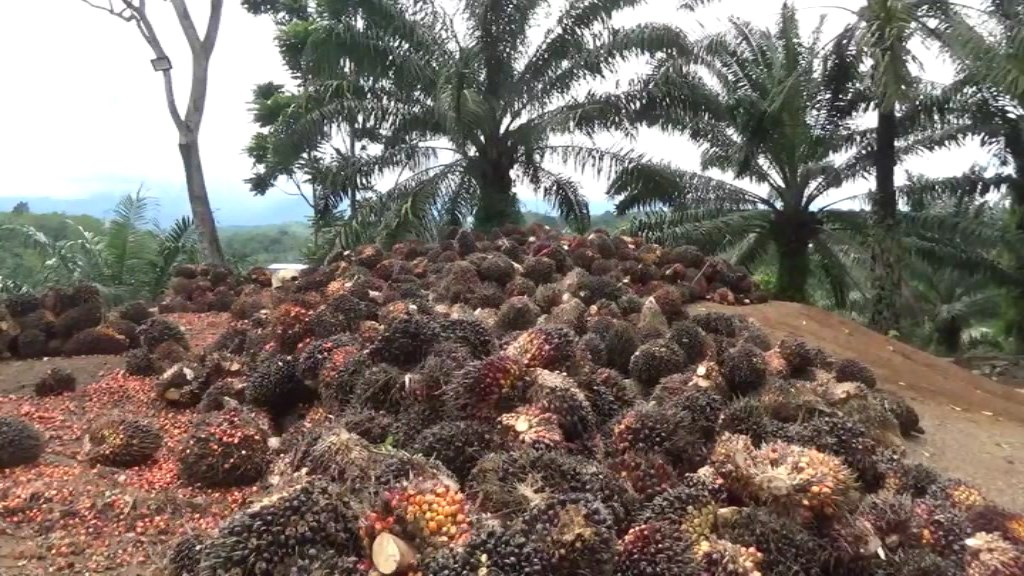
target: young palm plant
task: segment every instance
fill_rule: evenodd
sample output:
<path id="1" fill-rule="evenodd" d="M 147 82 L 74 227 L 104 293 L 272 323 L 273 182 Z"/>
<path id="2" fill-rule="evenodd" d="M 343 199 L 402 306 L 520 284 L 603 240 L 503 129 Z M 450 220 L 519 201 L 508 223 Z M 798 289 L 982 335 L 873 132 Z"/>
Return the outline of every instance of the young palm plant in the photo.
<path id="1" fill-rule="evenodd" d="M 584 91 L 627 57 L 664 50 L 680 51 L 686 48 L 685 36 L 673 26 L 648 24 L 621 28 L 610 23 L 618 12 L 642 4 L 644 0 L 584 0 L 568 3 L 538 43 L 531 42 L 529 32 L 548 19 L 549 1 L 467 0 L 451 15 L 431 3 L 384 0 L 357 0 L 343 3 L 354 17 L 341 22 L 324 16 L 338 0 L 327 0 L 310 13 L 309 22 L 284 29 L 282 42 L 293 56 L 298 54 L 314 79 L 350 62 L 363 79 L 386 79 L 394 91 L 391 131 L 380 152 L 361 156 L 360 174 L 366 168 L 379 177 L 402 169 L 405 176 L 389 192 L 395 214 L 389 221 L 416 228 L 442 214 L 447 223 L 460 224 L 470 219 L 479 230 L 521 221 L 516 183 L 527 183 L 576 228 L 586 228 L 589 218 L 588 203 L 578 184 L 562 167 L 600 170 L 624 165 L 632 155 L 559 138 L 590 135 L 607 130 L 629 131 L 628 94 Z M 320 110 L 308 110 L 310 118 L 321 118 L 346 95 L 338 91 L 334 99 L 324 99 Z"/>
<path id="2" fill-rule="evenodd" d="M 43 233 L 28 225 L 8 226 L 4 228 L 19 233 L 24 241 L 42 254 L 44 262 L 38 278 L 28 279 L 26 288 L 38 290 L 48 286 L 68 286 L 82 282 L 94 283 L 109 301 L 118 302 L 134 298 L 154 298 L 166 288 L 173 267 L 180 262 L 196 262 L 199 258 L 199 243 L 191 218 L 182 216 L 167 230 L 160 229 L 152 215 L 156 205 L 155 200 L 142 194 L 141 190 L 123 196 L 116 205 L 103 231 L 94 234 L 72 223 L 79 237 L 57 241 L 50 239 Z"/>
<path id="3" fill-rule="evenodd" d="M 617 212 L 644 211 L 632 222 L 633 231 L 655 242 L 695 244 L 712 251 L 731 249 L 738 265 L 754 265 L 773 255 L 776 259 L 775 298 L 796 301 L 808 300 L 808 280 L 814 269 L 823 274 L 837 304 L 844 306 L 852 286 L 844 262 L 855 255 L 857 234 L 865 229 L 864 213 L 835 208 L 840 201 L 826 197 L 847 182 L 863 177 L 870 164 L 870 156 L 845 153 L 858 132 L 854 121 L 869 99 L 847 45 L 837 42 L 824 50 L 819 25 L 807 41 L 801 36 L 794 8 L 786 5 L 773 31 L 735 18 L 728 30 L 702 38 L 693 53 L 659 60 L 648 78 L 649 95 L 642 112 L 645 122 L 690 136 L 702 146 L 701 169 L 716 169 L 756 187 L 750 188 L 659 163 L 638 163 L 616 174 L 607 193 L 618 200 Z M 649 212 L 664 207 L 666 212 Z"/>

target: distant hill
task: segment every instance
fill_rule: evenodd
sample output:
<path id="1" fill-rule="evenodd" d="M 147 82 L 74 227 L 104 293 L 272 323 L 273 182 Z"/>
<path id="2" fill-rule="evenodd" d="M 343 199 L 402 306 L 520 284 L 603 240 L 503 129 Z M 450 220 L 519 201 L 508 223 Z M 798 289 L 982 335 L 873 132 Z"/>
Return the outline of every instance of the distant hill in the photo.
<path id="1" fill-rule="evenodd" d="M 216 219 L 220 225 L 225 226 L 277 224 L 305 220 L 311 212 L 309 208 L 301 199 L 280 193 L 257 197 L 243 193 L 222 193 L 210 192 L 210 198 Z M 124 194 L 133 190 L 120 191 L 93 195 L 85 198 L 62 198 L 42 196 L 20 196 L 0 197 L 0 212 L 10 211 L 18 202 L 25 201 L 33 213 L 44 213 L 55 212 L 78 215 L 82 214 L 102 218 L 109 217 L 111 209 Z M 168 194 L 150 190 L 147 194 L 158 199 L 160 204 L 158 219 L 161 226 L 168 225 L 182 215 L 192 213 L 185 193 Z"/>
<path id="2" fill-rule="evenodd" d="M 210 199 L 218 224 L 222 226 L 260 226 L 305 221 L 311 214 L 311 210 L 301 198 L 273 192 L 263 197 L 253 196 L 243 191 L 229 193 L 221 192 L 210 192 Z M 123 195 L 134 190 L 122 190 L 80 198 L 60 198 L 41 195 L 0 197 L 0 212 L 7 212 L 20 202 L 26 202 L 33 213 L 47 213 L 54 212 L 72 215 L 86 215 L 107 219 L 112 208 Z M 168 225 L 182 215 L 192 213 L 185 193 L 170 193 L 153 190 L 146 193 L 160 200 L 158 219 L 161 226 Z M 524 209 L 540 216 L 555 214 L 543 202 L 533 199 L 527 199 L 522 202 Z M 597 214 L 610 209 L 610 203 L 603 201 L 594 201 L 591 206 L 592 213 Z"/>

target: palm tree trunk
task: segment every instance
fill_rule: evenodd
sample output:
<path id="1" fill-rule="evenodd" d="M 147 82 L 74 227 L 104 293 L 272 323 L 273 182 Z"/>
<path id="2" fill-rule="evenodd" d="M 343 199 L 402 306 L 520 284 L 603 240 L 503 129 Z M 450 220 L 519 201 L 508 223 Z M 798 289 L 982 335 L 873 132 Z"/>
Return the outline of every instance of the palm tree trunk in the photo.
<path id="1" fill-rule="evenodd" d="M 179 144 L 179 151 L 182 158 L 186 178 L 187 190 L 194 220 L 201 239 L 204 255 L 207 262 L 220 265 L 226 265 L 226 260 L 222 250 L 216 225 L 208 197 L 197 138 L 192 139 L 183 139 Z"/>
<path id="2" fill-rule="evenodd" d="M 513 181 L 511 173 L 511 166 L 501 161 L 495 161 L 487 164 L 477 180 L 480 191 L 480 196 L 474 216 L 473 228 L 483 231 L 490 231 L 500 227 L 505 224 L 521 224 L 523 216 L 513 192 Z"/>
<path id="3" fill-rule="evenodd" d="M 877 121 L 875 162 L 876 174 L 876 185 L 871 207 L 872 225 L 871 259 L 872 267 L 872 296 L 869 326 L 880 333 L 887 334 L 891 331 L 898 331 L 900 323 L 899 310 L 901 284 L 899 228 L 897 220 L 898 204 L 895 190 L 894 177 L 896 162 L 895 146 L 897 131 L 895 111 L 879 108 Z"/>
<path id="4" fill-rule="evenodd" d="M 959 353 L 962 339 L 963 327 L 959 321 L 952 319 L 942 324 L 937 325 L 935 329 L 936 335 L 936 342 L 939 352 L 946 356 L 955 356 Z"/>
<path id="5" fill-rule="evenodd" d="M 803 238 L 790 235 L 776 240 L 776 248 L 778 253 L 777 274 L 774 298 L 778 300 L 797 302 L 807 302 L 807 285 L 810 273 L 810 259 L 808 242 Z"/>
<path id="6" fill-rule="evenodd" d="M 1010 208 L 1009 215 L 1009 226 L 1013 232 L 1024 235 L 1024 124 L 1018 122 L 1018 126 L 1011 126 L 1005 135 L 1004 142 L 1014 165 L 1014 176 L 1009 185 Z M 1003 321 L 1007 334 L 1012 340 L 1015 353 L 1024 353 L 1024 286 L 1018 284 L 1008 289 L 1005 313 Z M 1024 276 L 1024 254 L 1015 250 L 1010 252 L 1012 270 L 1019 276 Z"/>

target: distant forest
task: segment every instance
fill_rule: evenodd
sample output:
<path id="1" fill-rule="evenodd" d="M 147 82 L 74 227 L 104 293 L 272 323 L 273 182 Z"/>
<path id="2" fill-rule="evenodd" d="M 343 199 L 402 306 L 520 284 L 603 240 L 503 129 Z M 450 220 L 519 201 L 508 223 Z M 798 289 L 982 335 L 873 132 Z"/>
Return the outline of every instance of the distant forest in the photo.
<path id="1" fill-rule="evenodd" d="M 36 277 L 51 254 L 25 241 L 25 234 L 15 228 L 41 233 L 51 245 L 58 246 L 65 242 L 80 241 L 86 235 L 103 236 L 106 222 L 93 216 L 56 213 L 32 213 L 28 206 L 20 205 L 14 210 L 0 214 L 0 277 L 22 283 L 28 283 L 28 279 Z M 279 224 L 254 226 L 224 226 L 219 229 L 226 256 L 233 265 L 240 268 L 282 262 L 302 262 L 310 240 L 310 225 L 304 221 Z M 624 224 L 625 219 L 606 213 L 592 217 L 592 227 L 613 230 Z M 533 212 L 525 212 L 527 222 L 539 222 L 554 227 L 561 227 L 562 223 L 554 216 Z"/>

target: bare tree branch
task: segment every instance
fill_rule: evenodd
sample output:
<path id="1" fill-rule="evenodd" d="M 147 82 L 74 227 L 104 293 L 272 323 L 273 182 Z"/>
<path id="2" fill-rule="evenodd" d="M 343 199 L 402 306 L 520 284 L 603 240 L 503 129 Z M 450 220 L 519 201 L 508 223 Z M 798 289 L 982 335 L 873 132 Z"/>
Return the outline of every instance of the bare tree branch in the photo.
<path id="1" fill-rule="evenodd" d="M 179 23 L 189 45 L 191 51 L 194 57 L 199 55 L 203 51 L 202 42 L 199 36 L 193 20 L 186 4 L 184 0 L 170 0 L 178 19 Z"/>
<path id="2" fill-rule="evenodd" d="M 221 17 L 223 10 L 223 0 L 211 0 L 211 11 L 203 41 L 203 46 L 208 57 L 211 55 L 217 39 L 219 31 Z"/>
<path id="3" fill-rule="evenodd" d="M 82 0 L 83 2 L 91 7 L 101 10 L 117 17 L 125 21 L 129 22 L 133 20 L 134 16 L 130 7 L 126 7 L 119 10 L 115 9 L 113 0 L 108 0 L 108 6 L 104 6 L 94 3 L 89 0 Z"/>

